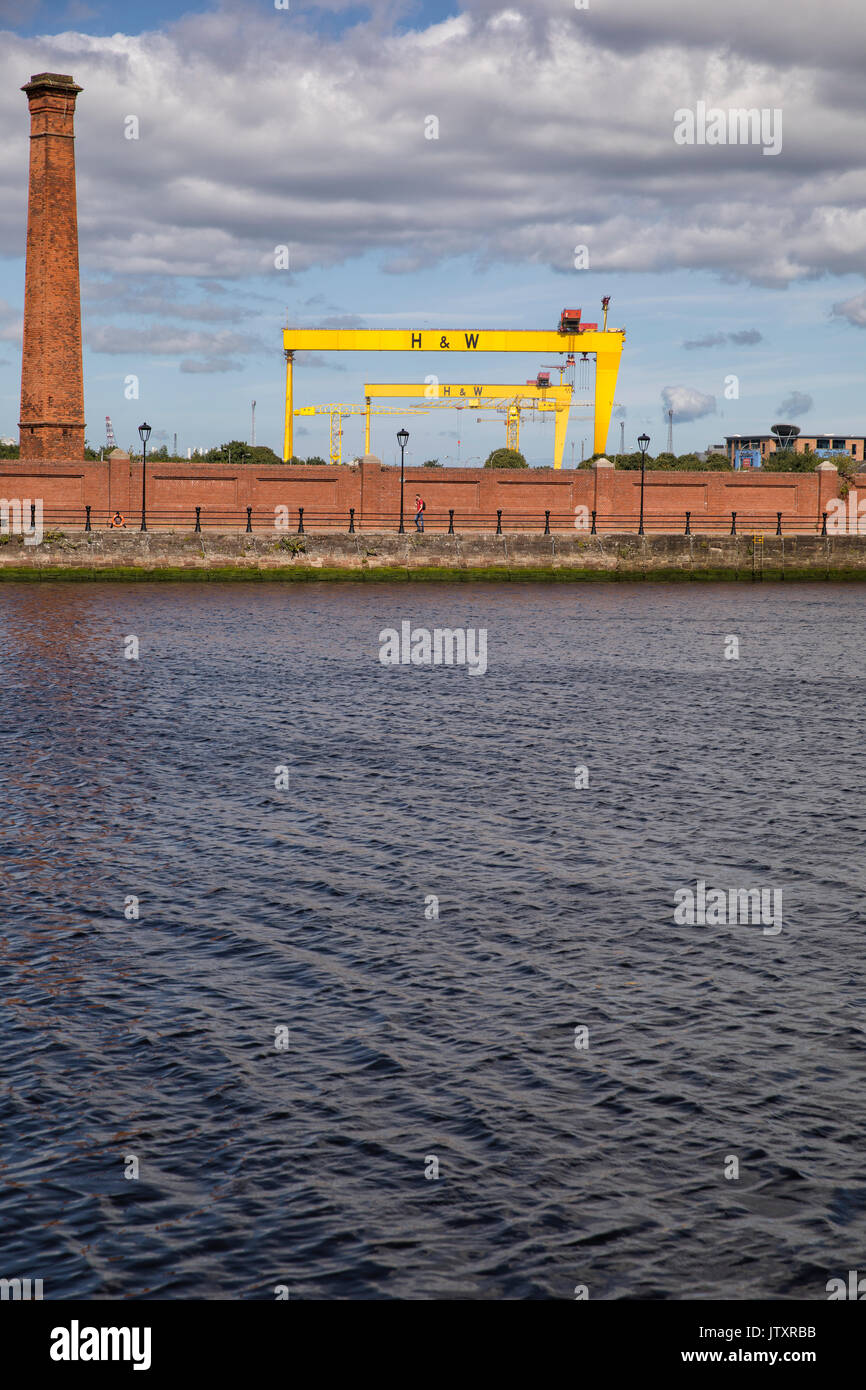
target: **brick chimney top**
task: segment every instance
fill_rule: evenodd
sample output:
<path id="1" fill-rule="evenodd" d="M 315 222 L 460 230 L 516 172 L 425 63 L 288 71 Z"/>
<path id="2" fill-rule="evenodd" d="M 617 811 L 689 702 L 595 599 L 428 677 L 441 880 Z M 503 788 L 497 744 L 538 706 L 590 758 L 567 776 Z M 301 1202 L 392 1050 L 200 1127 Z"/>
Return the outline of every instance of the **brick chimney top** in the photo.
<path id="1" fill-rule="evenodd" d="M 37 91 L 48 89 L 61 90 L 68 93 L 72 91 L 76 93 L 84 90 L 74 82 L 74 78 L 70 75 L 51 73 L 46 72 L 31 76 L 30 82 L 20 89 L 29 95 Z"/>

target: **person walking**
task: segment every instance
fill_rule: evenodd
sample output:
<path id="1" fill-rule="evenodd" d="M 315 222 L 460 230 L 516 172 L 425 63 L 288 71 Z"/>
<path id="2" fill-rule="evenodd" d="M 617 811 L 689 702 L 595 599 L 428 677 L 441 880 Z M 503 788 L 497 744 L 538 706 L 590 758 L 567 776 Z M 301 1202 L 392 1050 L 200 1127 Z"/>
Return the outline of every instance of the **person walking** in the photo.
<path id="1" fill-rule="evenodd" d="M 416 494 L 415 501 L 415 523 L 417 532 L 423 533 L 424 529 L 424 513 L 426 509 L 426 504 L 419 494 Z"/>

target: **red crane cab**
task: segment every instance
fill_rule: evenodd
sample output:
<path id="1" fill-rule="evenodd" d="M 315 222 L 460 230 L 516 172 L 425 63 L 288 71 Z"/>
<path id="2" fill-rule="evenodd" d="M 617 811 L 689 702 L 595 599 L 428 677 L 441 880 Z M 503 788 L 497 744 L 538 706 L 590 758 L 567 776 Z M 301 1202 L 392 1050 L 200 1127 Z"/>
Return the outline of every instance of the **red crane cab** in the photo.
<path id="1" fill-rule="evenodd" d="M 580 333 L 581 309 L 563 309 L 561 313 L 559 327 L 559 331 L 563 333 Z"/>

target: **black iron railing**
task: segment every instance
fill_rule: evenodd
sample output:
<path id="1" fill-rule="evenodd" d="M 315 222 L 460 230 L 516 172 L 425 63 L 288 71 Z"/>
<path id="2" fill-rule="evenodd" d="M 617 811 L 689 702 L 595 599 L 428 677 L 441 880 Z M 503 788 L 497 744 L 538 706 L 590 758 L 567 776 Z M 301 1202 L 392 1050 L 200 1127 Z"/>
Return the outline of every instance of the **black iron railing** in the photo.
<path id="1" fill-rule="evenodd" d="M 196 505 L 183 509 L 147 509 L 148 532 L 210 533 L 309 534 L 341 532 L 351 534 L 362 532 L 398 533 L 399 512 L 320 511 L 306 507 L 280 507 L 278 517 L 273 507 L 229 509 Z M 497 510 L 489 514 L 467 513 L 455 508 L 424 511 L 424 533 L 455 535 L 487 533 L 506 536 L 510 533 L 539 534 L 553 538 L 569 535 L 638 535 L 638 515 L 609 513 L 580 506 L 575 511 L 559 512 L 547 509 L 534 512 Z M 766 537 L 802 534 L 827 534 L 827 512 L 820 512 L 813 520 L 780 512 L 745 512 L 741 510 L 705 515 L 689 511 L 644 515 L 644 532 L 649 535 L 762 535 Z M 125 527 L 113 526 L 114 512 L 88 505 L 76 509 L 43 507 L 42 531 L 101 532 L 115 529 L 138 533 L 141 519 L 134 510 L 124 514 Z M 406 535 L 410 537 L 417 533 L 412 514 L 405 518 Z M 33 507 L 30 518 L 22 517 L 23 524 L 34 525 Z M 7 530 L 4 519 L 0 518 L 0 529 Z"/>

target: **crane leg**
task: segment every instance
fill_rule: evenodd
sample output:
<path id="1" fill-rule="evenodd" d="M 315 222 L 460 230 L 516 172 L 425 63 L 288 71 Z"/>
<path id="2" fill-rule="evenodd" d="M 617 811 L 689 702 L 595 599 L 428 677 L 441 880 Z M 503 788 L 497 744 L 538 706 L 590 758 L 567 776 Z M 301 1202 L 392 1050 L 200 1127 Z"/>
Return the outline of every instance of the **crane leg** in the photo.
<path id="1" fill-rule="evenodd" d="M 595 407 L 594 432 L 594 452 L 601 455 L 605 452 L 617 380 L 618 371 L 622 348 L 622 340 L 616 337 L 617 347 L 615 351 L 598 351 L 596 357 Z"/>
<path id="2" fill-rule="evenodd" d="M 554 469 L 561 469 L 567 429 L 569 410 L 567 403 L 555 410 L 554 465 Z"/>
<path id="3" fill-rule="evenodd" d="M 283 462 L 287 462 L 293 457 L 293 352 L 286 351 L 286 385 Z"/>

